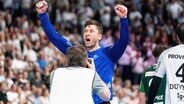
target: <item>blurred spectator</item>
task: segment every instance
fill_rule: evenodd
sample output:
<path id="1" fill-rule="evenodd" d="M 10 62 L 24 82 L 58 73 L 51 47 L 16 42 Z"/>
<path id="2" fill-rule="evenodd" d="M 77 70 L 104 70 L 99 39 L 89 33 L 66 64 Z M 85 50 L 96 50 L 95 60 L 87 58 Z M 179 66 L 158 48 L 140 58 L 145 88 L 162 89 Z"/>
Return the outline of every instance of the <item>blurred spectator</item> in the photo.
<path id="1" fill-rule="evenodd" d="M 26 46 L 23 53 L 24 56 L 27 56 L 30 61 L 35 62 L 37 59 L 37 53 L 33 50 L 32 45 L 30 42 L 26 42 Z"/>
<path id="2" fill-rule="evenodd" d="M 101 9 L 100 14 L 100 20 L 102 24 L 102 25 L 104 28 L 104 30 L 108 30 L 106 29 L 110 28 L 111 22 L 111 8 L 109 6 L 105 6 Z"/>
<path id="3" fill-rule="evenodd" d="M 118 63 L 120 70 L 120 76 L 122 80 L 122 81 L 127 80 L 127 79 L 132 80 L 133 77 L 131 76 L 133 75 L 132 72 L 132 67 L 131 62 L 132 64 L 132 59 L 136 54 L 136 52 L 134 48 L 132 47 L 134 46 L 128 45 L 124 53 L 120 59 L 119 59 Z"/>
<path id="4" fill-rule="evenodd" d="M 48 89 L 44 89 L 41 97 L 40 96 L 41 104 L 50 104 L 49 101 L 49 93 Z"/>
<path id="5" fill-rule="evenodd" d="M 17 91 L 18 89 L 17 90 L 18 86 L 17 84 L 13 84 L 10 89 L 10 90 L 7 91 L 7 96 L 8 102 L 12 103 L 13 104 L 18 104 L 18 103 L 20 99 L 18 98 L 19 96 Z"/>
<path id="6" fill-rule="evenodd" d="M 132 8 L 130 9 L 132 9 L 130 13 L 129 14 L 130 21 L 131 25 L 133 28 L 135 30 L 142 25 L 141 20 L 143 18 L 141 13 L 139 12 L 141 11 L 136 10 L 136 8 L 134 4 L 132 4 Z"/>
<path id="7" fill-rule="evenodd" d="M 42 88 L 34 86 L 32 86 L 32 93 L 34 93 L 30 96 L 28 97 L 30 98 L 28 98 L 31 104 L 42 104 L 41 101 L 40 96 L 41 98 L 41 95 L 43 92 Z"/>
<path id="8" fill-rule="evenodd" d="M 7 89 L 7 85 L 6 82 L 1 82 L 0 85 L 0 101 L 1 101 L 5 104 L 8 102 L 7 94 L 6 93 Z"/>
<path id="9" fill-rule="evenodd" d="M 45 68 L 47 64 L 46 60 L 45 59 L 45 55 L 43 51 L 40 51 L 38 57 L 37 63 L 38 63 L 40 68 L 41 68 L 42 71 L 46 69 Z"/>
<path id="10" fill-rule="evenodd" d="M 144 64 L 144 59 L 143 59 L 141 50 L 137 50 L 137 52 L 136 56 L 132 59 L 133 73 L 134 77 L 133 78 L 134 84 L 139 84 L 141 79 L 141 76 L 144 71 L 144 67 L 143 62 Z"/>
<path id="11" fill-rule="evenodd" d="M 113 30 L 109 29 L 103 34 L 102 39 L 100 42 L 100 44 L 102 47 L 106 47 L 112 45 L 113 43 L 112 31 Z"/>
<path id="12" fill-rule="evenodd" d="M 39 88 L 40 87 L 44 84 L 44 82 L 41 77 L 41 74 L 39 70 L 36 70 L 34 73 L 34 79 L 31 80 L 31 84 Z"/>
<path id="13" fill-rule="evenodd" d="M 3 82 L 5 79 L 5 73 L 4 66 L 1 60 L 0 62 L 0 82 Z"/>
<path id="14" fill-rule="evenodd" d="M 89 20 L 89 19 L 94 17 L 94 12 L 92 7 L 90 6 L 89 1 L 86 1 L 84 5 L 83 6 L 79 8 L 78 12 L 79 18 L 79 23 L 83 23 L 81 24 L 82 26 L 84 22 L 88 20 Z"/>
<path id="15" fill-rule="evenodd" d="M 8 88 L 9 90 L 14 83 L 15 77 L 15 75 L 13 71 L 9 70 L 6 76 L 7 89 Z"/>
<path id="16" fill-rule="evenodd" d="M 167 12 L 168 12 L 170 16 L 171 14 L 172 19 L 177 20 L 175 19 L 179 19 L 178 18 L 183 11 L 184 10 L 182 6 L 183 6 L 183 3 L 177 0 L 170 0 L 168 3 L 166 9 L 167 7 Z"/>

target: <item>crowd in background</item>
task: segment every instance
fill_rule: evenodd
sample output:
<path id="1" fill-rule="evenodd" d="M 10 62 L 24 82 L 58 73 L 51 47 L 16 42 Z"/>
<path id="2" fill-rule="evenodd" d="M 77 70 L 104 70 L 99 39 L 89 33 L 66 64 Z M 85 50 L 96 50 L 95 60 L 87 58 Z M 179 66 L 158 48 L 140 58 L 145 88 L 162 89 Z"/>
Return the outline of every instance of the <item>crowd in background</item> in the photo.
<path id="1" fill-rule="evenodd" d="M 71 41 L 75 44 L 83 44 L 82 39 L 82 31 L 84 22 L 90 19 L 94 19 L 100 22 L 104 28 L 103 38 L 100 43 L 102 47 L 105 47 L 113 44 L 119 36 L 119 22 L 120 18 L 115 14 L 113 6 L 117 3 L 121 3 L 128 7 L 128 14 L 130 34 L 130 41 L 124 54 L 120 59 L 115 69 L 114 80 L 113 84 L 114 96 L 113 104 L 139 104 L 138 92 L 139 93 L 138 89 L 142 73 L 149 67 L 155 63 L 155 59 L 152 54 L 152 51 L 157 44 L 163 44 L 167 46 L 171 46 L 176 45 L 175 28 L 178 23 L 184 22 L 184 4 L 183 0 L 118 0 L 120 1 L 112 0 L 47 0 L 49 5 L 48 13 L 52 23 L 56 27 L 57 31 L 63 35 L 67 39 Z M 49 88 L 49 76 L 51 71 L 57 68 L 65 65 L 65 56 L 49 42 L 41 26 L 34 4 L 40 0 L 0 0 L 0 104 L 5 104 L 9 101 L 9 104 L 48 104 Z"/>

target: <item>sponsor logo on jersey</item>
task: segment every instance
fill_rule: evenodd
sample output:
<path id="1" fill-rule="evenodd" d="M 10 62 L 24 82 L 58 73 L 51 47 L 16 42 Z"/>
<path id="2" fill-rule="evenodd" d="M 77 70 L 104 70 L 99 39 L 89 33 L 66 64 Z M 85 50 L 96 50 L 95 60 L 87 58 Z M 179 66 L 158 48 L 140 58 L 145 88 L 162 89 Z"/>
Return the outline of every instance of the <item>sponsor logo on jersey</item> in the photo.
<path id="1" fill-rule="evenodd" d="M 177 100 L 180 101 L 184 101 L 184 92 L 181 92 L 177 93 Z"/>
<path id="2" fill-rule="evenodd" d="M 160 67 L 161 63 L 161 61 L 159 60 L 155 70 L 155 72 L 158 72 L 158 68 Z"/>
<path id="3" fill-rule="evenodd" d="M 160 96 L 156 96 L 155 99 L 156 100 L 158 100 L 159 101 L 164 99 L 164 96 L 162 95 L 158 95 Z"/>
<path id="4" fill-rule="evenodd" d="M 96 53 L 94 56 L 93 56 L 94 61 L 95 60 L 99 57 Z"/>
<path id="5" fill-rule="evenodd" d="M 154 76 L 156 72 L 154 71 L 150 71 L 145 73 L 145 77 L 150 77 Z"/>
<path id="6" fill-rule="evenodd" d="M 174 54 L 168 54 L 168 58 L 171 59 L 184 59 L 184 55 Z"/>

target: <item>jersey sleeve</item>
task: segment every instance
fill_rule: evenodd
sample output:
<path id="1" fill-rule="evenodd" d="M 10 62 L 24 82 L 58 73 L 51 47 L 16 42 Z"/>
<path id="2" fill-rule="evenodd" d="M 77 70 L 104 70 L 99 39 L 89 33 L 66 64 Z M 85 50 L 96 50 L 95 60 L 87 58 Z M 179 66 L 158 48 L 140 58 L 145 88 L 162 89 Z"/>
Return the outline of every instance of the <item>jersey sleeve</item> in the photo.
<path id="1" fill-rule="evenodd" d="M 107 56 L 110 59 L 114 62 L 116 63 L 122 55 L 124 52 L 128 44 L 129 40 L 129 29 L 128 20 L 127 18 L 123 18 L 123 20 L 121 17 L 120 24 L 120 38 L 113 44 L 115 45 L 110 46 L 105 48 L 105 51 L 104 51 Z"/>
<path id="2" fill-rule="evenodd" d="M 103 92 L 105 87 L 105 83 L 103 82 L 98 74 L 98 73 L 95 72 L 95 74 L 92 88 L 94 93 L 96 93 L 98 95 Z"/>
<path id="3" fill-rule="evenodd" d="M 67 48 L 72 46 L 72 43 L 64 38 L 62 35 L 57 32 L 53 26 L 50 21 L 47 13 L 42 13 L 44 14 L 39 14 L 39 18 L 41 22 L 43 28 L 49 40 L 63 53 L 66 54 Z"/>
<path id="4" fill-rule="evenodd" d="M 155 69 L 156 73 L 155 76 L 160 77 L 158 78 L 163 78 L 166 72 L 165 63 L 164 61 L 165 53 L 164 51 L 160 56 L 158 60 L 156 70 Z"/>
<path id="5" fill-rule="evenodd" d="M 50 87 L 51 87 L 53 80 L 55 70 L 53 70 L 50 74 L 49 83 L 50 81 Z"/>
<path id="6" fill-rule="evenodd" d="M 144 78 L 145 75 L 145 71 L 142 75 L 140 84 L 139 89 L 140 92 L 145 92 L 144 81 L 145 76 Z"/>

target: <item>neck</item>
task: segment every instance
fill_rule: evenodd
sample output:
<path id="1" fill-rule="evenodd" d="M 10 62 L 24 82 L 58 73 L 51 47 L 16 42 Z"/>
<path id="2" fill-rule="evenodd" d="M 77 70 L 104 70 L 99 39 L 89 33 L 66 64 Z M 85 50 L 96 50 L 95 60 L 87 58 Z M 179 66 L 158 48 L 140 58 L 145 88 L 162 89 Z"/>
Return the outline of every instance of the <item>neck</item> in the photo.
<path id="1" fill-rule="evenodd" d="M 87 47 L 88 52 L 92 52 L 100 48 L 100 46 L 98 45 L 94 47 Z"/>
<path id="2" fill-rule="evenodd" d="M 184 44 L 183 42 L 179 41 L 179 44 Z"/>

